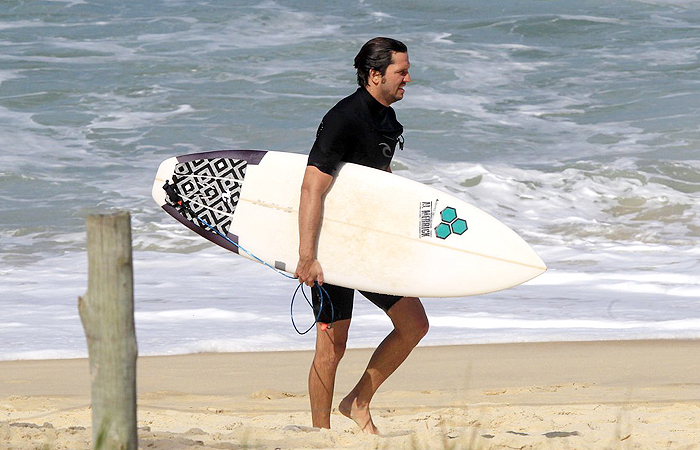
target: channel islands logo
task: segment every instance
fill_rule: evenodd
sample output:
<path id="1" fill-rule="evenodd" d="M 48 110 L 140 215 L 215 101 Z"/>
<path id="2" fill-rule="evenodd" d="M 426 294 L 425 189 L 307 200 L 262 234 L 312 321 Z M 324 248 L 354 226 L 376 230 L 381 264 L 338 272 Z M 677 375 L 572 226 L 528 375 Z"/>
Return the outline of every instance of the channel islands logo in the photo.
<path id="1" fill-rule="evenodd" d="M 447 239 L 451 234 L 461 235 L 468 230 L 467 222 L 464 220 L 457 217 L 456 209 L 452 207 L 445 207 L 440 214 L 441 221 L 442 222 L 435 227 L 435 233 L 438 238 L 443 239 Z"/>

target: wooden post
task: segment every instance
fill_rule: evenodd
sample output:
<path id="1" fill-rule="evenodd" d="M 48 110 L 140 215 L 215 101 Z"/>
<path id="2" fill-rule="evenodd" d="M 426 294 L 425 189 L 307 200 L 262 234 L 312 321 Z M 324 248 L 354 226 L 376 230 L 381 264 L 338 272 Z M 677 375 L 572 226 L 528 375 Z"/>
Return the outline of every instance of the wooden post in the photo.
<path id="1" fill-rule="evenodd" d="M 96 450 L 136 450 L 138 445 L 136 418 L 136 370 L 137 348 L 134 321 L 133 274 L 130 217 L 129 212 L 119 212 L 112 214 L 87 216 L 88 287 L 86 294 L 78 299 L 78 307 L 88 346 L 92 384 L 92 448 Z"/>

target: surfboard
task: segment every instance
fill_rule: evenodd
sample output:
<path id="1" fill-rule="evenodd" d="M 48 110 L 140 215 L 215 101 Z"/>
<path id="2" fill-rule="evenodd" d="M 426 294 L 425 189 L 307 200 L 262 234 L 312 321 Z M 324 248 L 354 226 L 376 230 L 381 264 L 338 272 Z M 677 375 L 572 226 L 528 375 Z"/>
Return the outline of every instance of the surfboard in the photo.
<path id="1" fill-rule="evenodd" d="M 482 210 L 450 194 L 394 174 L 346 162 L 339 170 L 325 199 L 317 255 L 324 271 L 325 282 L 366 291 L 405 296 L 430 297 L 457 297 L 487 293 L 512 287 L 532 279 L 546 271 L 546 265 L 527 242 L 506 225 Z M 152 195 L 157 204 L 188 228 L 214 243 L 237 254 L 269 265 L 292 275 L 298 260 L 298 216 L 300 189 L 307 162 L 307 155 L 273 151 L 241 150 L 224 150 L 171 157 L 161 163 L 154 181 Z"/>

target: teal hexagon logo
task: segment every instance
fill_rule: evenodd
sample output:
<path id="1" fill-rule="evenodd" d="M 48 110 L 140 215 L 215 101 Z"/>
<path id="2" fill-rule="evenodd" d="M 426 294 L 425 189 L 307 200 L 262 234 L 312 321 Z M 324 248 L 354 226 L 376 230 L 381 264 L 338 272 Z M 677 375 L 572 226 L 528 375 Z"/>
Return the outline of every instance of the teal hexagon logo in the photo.
<path id="1" fill-rule="evenodd" d="M 442 222 L 435 227 L 435 233 L 438 238 L 442 239 L 446 239 L 453 234 L 460 235 L 464 234 L 468 230 L 468 226 L 466 220 L 458 218 L 456 209 L 452 207 L 445 207 L 440 214 L 441 221 Z"/>
<path id="2" fill-rule="evenodd" d="M 458 235 L 462 235 L 468 228 L 466 221 L 462 219 L 456 219 L 451 225 L 452 232 Z"/>
<path id="3" fill-rule="evenodd" d="M 450 225 L 443 222 L 444 223 L 440 223 L 435 229 L 435 232 L 437 237 L 443 239 L 445 239 L 452 233 Z"/>
<path id="4" fill-rule="evenodd" d="M 447 223 L 451 223 L 457 218 L 457 214 L 455 209 L 451 207 L 447 207 L 441 212 L 440 216 L 441 215 L 442 222 Z"/>

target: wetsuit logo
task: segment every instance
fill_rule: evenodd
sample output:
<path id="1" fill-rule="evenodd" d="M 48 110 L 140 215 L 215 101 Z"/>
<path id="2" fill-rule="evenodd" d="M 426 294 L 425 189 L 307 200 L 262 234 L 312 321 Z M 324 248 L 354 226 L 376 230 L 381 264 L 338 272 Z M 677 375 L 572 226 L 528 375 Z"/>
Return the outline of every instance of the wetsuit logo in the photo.
<path id="1" fill-rule="evenodd" d="M 384 143 L 380 143 L 379 145 L 381 149 L 384 156 L 390 159 L 393 155 L 394 151 L 388 144 Z"/>

